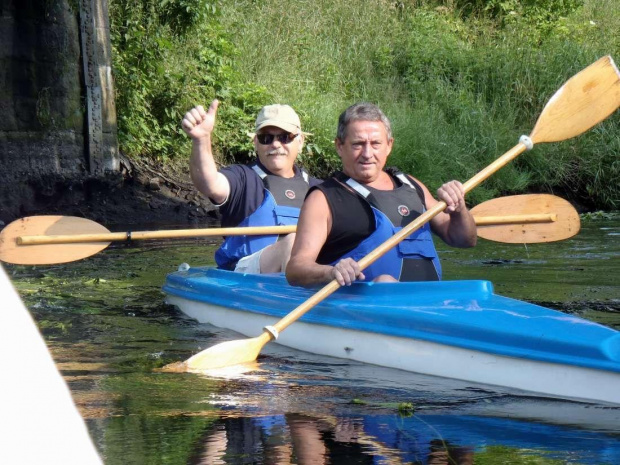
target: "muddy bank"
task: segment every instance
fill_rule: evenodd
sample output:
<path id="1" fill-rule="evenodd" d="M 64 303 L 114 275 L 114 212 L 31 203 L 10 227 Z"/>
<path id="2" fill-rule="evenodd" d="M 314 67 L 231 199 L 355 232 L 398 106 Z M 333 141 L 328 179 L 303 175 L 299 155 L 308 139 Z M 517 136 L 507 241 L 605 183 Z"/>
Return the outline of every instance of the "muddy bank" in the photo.
<path id="1" fill-rule="evenodd" d="M 46 175 L 30 175 L 23 180 L 12 179 L 10 173 L 0 173 L 0 229 L 16 219 L 38 215 L 61 215 L 85 217 L 112 228 L 116 225 L 129 226 L 135 225 L 141 228 L 171 226 L 219 226 L 219 214 L 210 202 L 194 188 L 189 175 L 187 159 L 169 162 L 164 165 L 149 159 L 133 159 L 120 155 L 120 172 L 105 177 Z M 579 213 L 592 212 L 590 206 L 575 202 L 567 193 L 557 192 L 553 194 L 570 200 Z M 534 193 L 545 192 L 542 188 Z"/>
<path id="2" fill-rule="evenodd" d="M 18 218 L 36 215 L 66 215 L 84 217 L 100 223 L 107 227 L 117 225 L 189 225 L 219 225 L 218 212 L 209 201 L 194 189 L 186 166 L 170 164 L 164 168 L 156 162 L 130 159 L 122 156 L 120 173 L 100 178 L 85 177 L 81 178 L 69 178 L 57 175 L 29 179 L 0 192 L 0 228 Z"/>

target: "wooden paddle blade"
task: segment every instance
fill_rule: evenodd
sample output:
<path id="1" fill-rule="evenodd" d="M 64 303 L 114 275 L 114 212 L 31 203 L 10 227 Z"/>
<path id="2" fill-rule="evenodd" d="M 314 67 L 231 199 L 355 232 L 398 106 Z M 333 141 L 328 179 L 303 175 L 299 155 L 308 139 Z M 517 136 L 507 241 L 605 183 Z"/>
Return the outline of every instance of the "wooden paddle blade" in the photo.
<path id="1" fill-rule="evenodd" d="M 573 236 L 580 231 L 580 219 L 578 213 L 569 202 L 556 196 L 545 194 L 529 194 L 497 198 L 483 203 L 471 209 L 472 214 L 478 217 L 497 215 L 526 215 L 552 214 L 555 220 L 546 222 L 536 223 L 482 225 L 477 227 L 478 236 L 493 241 L 508 243 L 535 243 L 559 241 Z"/>
<path id="2" fill-rule="evenodd" d="M 533 143 L 562 141 L 580 135 L 609 116 L 620 107 L 620 72 L 610 56 L 605 56 L 569 79 L 551 98 L 543 110 L 530 136 Z"/>
<path id="3" fill-rule="evenodd" d="M 54 245 L 21 245 L 17 244 L 17 238 L 24 235 L 58 235 L 73 234 L 77 231 L 87 233 L 109 233 L 105 227 L 93 221 L 83 218 L 63 216 L 34 216 L 20 219 L 13 222 L 4 228 L 0 234 L 0 260 L 7 263 L 30 265 L 40 265 L 65 263 L 88 257 L 106 248 L 111 243 L 107 242 L 98 242 Z"/>
<path id="4" fill-rule="evenodd" d="M 208 370 L 226 367 L 255 361 L 263 347 L 267 343 L 272 339 L 268 332 L 264 332 L 260 336 L 249 339 L 228 341 L 215 345 L 196 354 L 183 362 L 170 364 L 163 367 L 160 371 L 173 372 L 202 372 Z"/>

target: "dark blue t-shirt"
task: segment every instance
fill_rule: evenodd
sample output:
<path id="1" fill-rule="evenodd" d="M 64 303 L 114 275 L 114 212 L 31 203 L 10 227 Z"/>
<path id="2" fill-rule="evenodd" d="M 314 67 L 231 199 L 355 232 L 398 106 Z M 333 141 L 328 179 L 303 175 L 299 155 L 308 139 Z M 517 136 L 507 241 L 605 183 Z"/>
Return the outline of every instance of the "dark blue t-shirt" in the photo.
<path id="1" fill-rule="evenodd" d="M 264 185 L 262 180 L 258 174 L 251 168 L 251 165 L 232 165 L 219 170 L 227 179 L 230 185 L 230 192 L 227 200 L 219 209 L 221 216 L 221 227 L 234 227 L 257 210 L 264 200 Z M 310 187 L 320 184 L 322 181 L 313 177 L 309 177 L 309 183 Z M 273 174 L 259 162 L 257 163 L 266 174 Z M 301 177 L 302 175 L 299 168 L 295 166 L 295 177 Z"/>

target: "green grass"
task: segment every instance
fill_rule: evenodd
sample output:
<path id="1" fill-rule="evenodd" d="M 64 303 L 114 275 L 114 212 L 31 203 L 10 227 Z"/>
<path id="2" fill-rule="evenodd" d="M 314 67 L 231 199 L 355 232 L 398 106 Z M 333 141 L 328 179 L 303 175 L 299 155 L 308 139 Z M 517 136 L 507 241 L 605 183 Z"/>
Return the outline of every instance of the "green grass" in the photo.
<path id="1" fill-rule="evenodd" d="M 215 3 L 187 6 L 202 20 L 185 19 L 185 35 L 175 32 L 170 19 L 154 21 L 148 40 L 138 33 L 142 49 L 156 48 L 142 62 L 123 50 L 133 50 L 113 22 L 116 69 L 122 83 L 118 114 L 122 148 L 132 153 L 163 157 L 188 156 L 188 142 L 178 129 L 181 114 L 195 103 L 207 104 L 216 96 L 222 100 L 216 132 L 216 151 L 222 162 L 247 161 L 251 147 L 245 133 L 250 130 L 256 110 L 265 103 L 289 103 L 299 112 L 305 130 L 311 132 L 301 162 L 313 173 L 323 177 L 340 166 L 333 144 L 338 116 L 348 105 L 364 100 L 377 103 L 394 123 L 395 145 L 390 162 L 422 180 L 432 191 L 449 179 L 466 180 L 517 143 L 519 136 L 530 132 L 547 100 L 567 79 L 606 53 L 620 61 L 620 39 L 609 31 L 620 30 L 620 13 L 612 0 L 547 0 L 539 2 L 459 1 L 316 0 L 291 3 L 283 0 L 241 0 Z M 617 182 L 620 169 L 620 118 L 617 114 L 582 137 L 561 143 L 541 145 L 499 172 L 469 196 L 473 204 L 504 193 L 554 192 L 592 209 L 612 210 L 620 208 L 620 187 Z M 134 16 L 137 6 L 124 9 L 123 24 L 132 31 L 127 15 Z M 166 5 L 186 4 L 186 0 L 171 0 Z M 120 16 L 112 1 L 113 19 Z M 138 81 L 134 90 L 128 76 Z"/>

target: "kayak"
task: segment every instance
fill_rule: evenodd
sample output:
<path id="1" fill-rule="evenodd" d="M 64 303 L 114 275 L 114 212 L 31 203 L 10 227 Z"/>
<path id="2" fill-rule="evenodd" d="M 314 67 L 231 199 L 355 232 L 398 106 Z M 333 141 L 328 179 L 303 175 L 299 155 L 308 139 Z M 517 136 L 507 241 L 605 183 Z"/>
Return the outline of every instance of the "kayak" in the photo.
<path id="1" fill-rule="evenodd" d="M 68 385 L 58 369 L 33 317 L 21 299 L 16 289 L 12 284 L 7 271 L 0 264 L 0 294 L 2 298 L 2 311 L 0 315 L 0 363 L 5 373 L 2 383 L 2 414 L 0 418 L 0 433 L 3 442 L 0 448 L 0 463 L 16 463 L 29 464 L 44 463 L 70 465 L 103 465 L 86 425 L 75 403 Z M 35 446 L 32 438 L 37 437 Z"/>
<path id="2" fill-rule="evenodd" d="M 348 359 L 412 372 L 516 389 L 547 396 L 583 401 L 620 405 L 620 332 L 600 324 L 540 306 L 495 294 L 492 283 L 484 280 L 392 283 L 358 283 L 340 288 L 279 334 L 276 343 L 315 354 Z M 264 328 L 275 323 L 319 290 L 290 286 L 282 274 L 251 275 L 205 267 L 189 268 L 186 264 L 167 276 L 163 289 L 168 302 L 199 322 L 229 329 L 250 337 L 258 336 Z"/>

